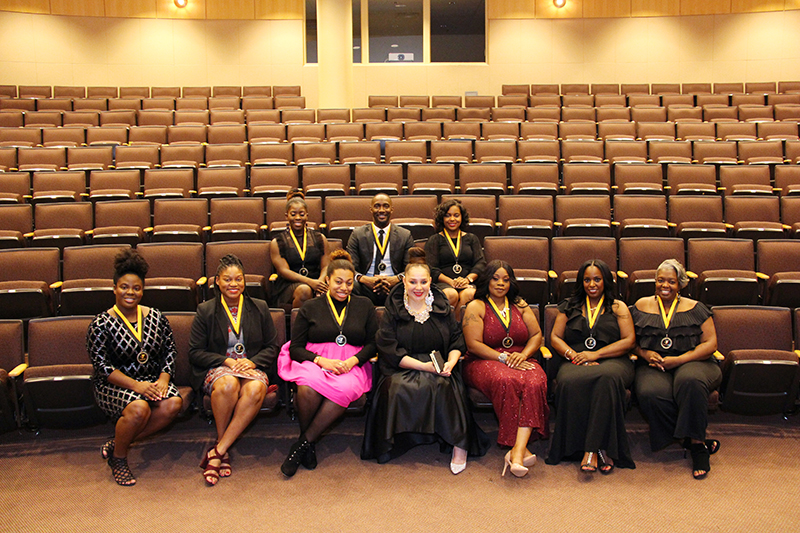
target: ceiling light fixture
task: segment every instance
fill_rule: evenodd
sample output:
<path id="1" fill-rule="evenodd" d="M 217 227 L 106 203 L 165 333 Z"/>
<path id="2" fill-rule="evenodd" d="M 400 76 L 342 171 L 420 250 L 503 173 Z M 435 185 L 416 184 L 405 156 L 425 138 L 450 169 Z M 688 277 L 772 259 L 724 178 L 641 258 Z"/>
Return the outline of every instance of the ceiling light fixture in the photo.
<path id="1" fill-rule="evenodd" d="M 563 8 L 566 4 L 566 0 L 553 0 L 553 3 L 556 8 Z"/>
<path id="2" fill-rule="evenodd" d="M 185 8 L 188 4 L 188 0 L 174 0 L 174 3 L 176 7 L 181 8 Z"/>

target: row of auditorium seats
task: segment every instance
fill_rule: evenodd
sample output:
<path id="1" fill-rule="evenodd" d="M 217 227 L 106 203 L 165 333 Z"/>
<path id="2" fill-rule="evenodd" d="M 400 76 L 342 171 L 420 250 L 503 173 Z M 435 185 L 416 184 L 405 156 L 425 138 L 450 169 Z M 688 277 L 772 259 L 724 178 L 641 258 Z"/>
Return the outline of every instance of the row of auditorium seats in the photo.
<path id="1" fill-rule="evenodd" d="M 687 265 L 692 281 L 684 292 L 710 305 L 776 305 L 800 308 L 800 241 L 779 239 L 761 240 L 708 238 L 683 240 L 678 238 L 626 237 L 617 240 L 605 237 L 555 237 L 550 240 L 536 237 L 490 236 L 482 240 L 487 260 L 502 259 L 512 265 L 518 277 L 521 293 L 529 302 L 541 305 L 557 302 L 569 295 L 578 269 L 587 258 L 601 258 L 615 271 L 620 297 L 629 303 L 654 293 L 655 268 L 662 260 L 674 258 Z M 115 243 L 86 246 L 50 247 L 0 250 L 0 318 L 29 319 L 56 315 L 95 314 L 113 305 L 112 278 L 113 257 L 129 244 Z M 166 311 L 193 311 L 198 303 L 213 295 L 213 278 L 219 258 L 233 252 L 244 261 L 248 293 L 256 297 L 268 298 L 273 267 L 270 261 L 269 240 L 231 240 L 210 242 L 158 242 L 138 243 L 137 248 L 151 265 L 143 302 Z M 342 239 L 334 238 L 329 241 L 331 249 L 342 247 Z"/>
<path id="2" fill-rule="evenodd" d="M 655 102 L 651 105 L 552 105 L 490 107 L 382 107 L 330 109 L 305 108 L 304 97 L 252 97 L 239 100 L 234 98 L 202 99 L 93 100 L 89 101 L 52 100 L 45 106 L 42 101 L 0 99 L 0 126 L 7 127 L 87 126 L 110 125 L 239 124 L 281 123 L 288 124 L 325 123 L 329 124 L 391 122 L 460 122 L 587 122 L 738 122 L 800 121 L 800 95 L 785 95 L 791 102 L 750 104 L 672 104 Z"/>
<path id="3" fill-rule="evenodd" d="M 30 146 L 49 134 L 48 129 L 0 128 L 0 163 L 0 171 L 22 171 L 93 170 L 168 167 L 254 166 L 385 163 L 417 164 L 429 162 L 461 165 L 475 163 L 584 163 L 605 164 L 655 163 L 665 165 L 673 163 L 725 165 L 750 164 L 782 165 L 800 163 L 800 140 L 729 140 L 698 139 L 692 140 L 640 140 L 616 138 L 595 139 L 590 129 L 583 138 L 576 129 L 572 138 L 517 140 L 512 139 L 474 140 L 466 138 L 445 140 L 403 140 L 390 134 L 402 135 L 402 124 L 367 124 L 368 141 L 327 141 L 310 135 L 325 136 L 324 127 L 314 132 L 311 125 L 288 127 L 293 142 L 268 142 L 263 138 L 248 142 L 246 126 L 174 126 L 156 131 L 149 127 L 130 128 L 131 134 L 152 134 L 153 143 L 125 145 L 129 130 L 122 128 L 92 128 L 75 131 L 76 135 L 69 141 L 63 134 L 68 128 L 54 130 L 62 140 L 47 142 L 49 146 Z M 88 141 L 97 135 L 116 136 L 116 141 Z M 251 135 L 270 135 L 268 131 L 250 126 Z M 76 146 L 85 133 L 89 146 Z M 156 144 L 166 134 L 173 143 Z M 281 125 L 274 135 L 285 133 Z M 390 126 L 399 126 L 395 132 Z"/>
<path id="4" fill-rule="evenodd" d="M 514 140 L 527 141 L 558 140 L 693 141 L 753 141 L 760 140 L 789 141 L 798 139 L 798 121 L 750 122 L 743 121 L 723 122 L 679 122 L 667 121 L 645 122 L 623 121 L 604 122 L 584 121 L 518 122 L 442 122 L 305 123 L 265 123 L 250 124 L 217 123 L 207 124 L 191 122 L 172 124 L 170 119 L 167 123 L 98 125 L 74 124 L 66 126 L 42 125 L 23 127 L 12 125 L 0 126 L 0 147 L 70 147 L 90 145 L 205 143 L 216 144 L 249 142 L 255 144 L 293 142 L 357 142 L 367 140 L 399 140 L 418 141 L 457 140 Z"/>
<path id="5" fill-rule="evenodd" d="M 92 98 L 145 98 L 154 97 L 177 98 L 183 97 L 266 96 L 301 96 L 301 87 L 284 85 L 268 86 L 206 86 L 166 87 L 128 86 L 119 87 L 109 86 L 56 86 L 34 85 L 0 85 L 0 98 L 75 98 L 79 99 Z"/>
<path id="6" fill-rule="evenodd" d="M 92 316 L 72 316 L 30 320 L 26 336 L 21 320 L 0 320 L 0 343 L 4 348 L 0 353 L 0 433 L 25 424 L 33 428 L 85 426 L 102 422 L 104 418 L 94 403 L 92 377 L 93 370 L 86 353 L 84 337 Z M 715 306 L 713 311 L 723 378 L 719 396 L 723 410 L 746 415 L 787 414 L 795 409 L 798 395 L 798 352 L 792 349 L 800 344 L 800 311 L 782 307 Z M 209 413 L 208 398 L 196 398 L 189 384 L 188 344 L 194 312 L 166 312 L 173 331 L 177 350 L 174 380 L 184 401 L 184 417 L 197 406 L 204 415 Z M 556 366 L 550 355 L 552 351 L 549 340 L 557 312 L 555 304 L 543 308 L 542 327 L 546 344 L 538 357 L 548 374 L 548 382 L 552 387 Z M 271 381 L 278 383 L 280 391 L 265 398 L 261 412 L 273 412 L 281 406 L 293 410 L 290 386 L 271 372 Z M 271 309 L 280 345 L 289 338 L 295 312 L 288 322 L 284 309 Z M 475 390 L 469 389 L 473 408 L 490 407 L 488 399 Z M 368 394 L 350 405 L 349 410 L 363 414 L 368 399 Z M 537 307 L 534 312 L 539 317 L 541 309 Z M 27 340 L 27 355 L 24 347 Z"/>

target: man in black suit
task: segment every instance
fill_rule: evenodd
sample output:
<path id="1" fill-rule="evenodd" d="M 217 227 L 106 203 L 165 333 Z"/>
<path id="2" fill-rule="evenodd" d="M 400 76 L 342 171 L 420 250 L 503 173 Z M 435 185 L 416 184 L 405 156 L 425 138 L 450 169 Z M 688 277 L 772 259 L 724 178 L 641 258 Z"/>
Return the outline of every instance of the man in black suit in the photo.
<path id="1" fill-rule="evenodd" d="M 348 241 L 346 248 L 351 256 L 356 272 L 356 283 L 354 288 L 356 293 L 370 298 L 375 305 L 383 305 L 388 291 L 400 281 L 407 262 L 407 251 L 415 245 L 409 230 L 390 223 L 393 209 L 391 199 L 387 194 L 379 193 L 373 197 L 370 208 L 373 222 L 354 229 Z"/>

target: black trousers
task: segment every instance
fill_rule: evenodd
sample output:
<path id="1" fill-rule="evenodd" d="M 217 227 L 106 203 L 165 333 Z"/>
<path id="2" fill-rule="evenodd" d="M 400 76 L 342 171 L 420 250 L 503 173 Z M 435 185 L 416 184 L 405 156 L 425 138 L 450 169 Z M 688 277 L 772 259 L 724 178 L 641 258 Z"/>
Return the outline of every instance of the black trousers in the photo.
<path id="1" fill-rule="evenodd" d="M 650 443 L 653 451 L 659 450 L 673 443 L 675 439 L 689 439 L 705 440 L 708 420 L 708 395 L 721 384 L 722 376 L 719 365 L 712 359 L 702 361 L 693 361 L 664 372 L 649 366 L 641 359 L 636 370 L 635 389 L 640 407 L 650 426 Z"/>

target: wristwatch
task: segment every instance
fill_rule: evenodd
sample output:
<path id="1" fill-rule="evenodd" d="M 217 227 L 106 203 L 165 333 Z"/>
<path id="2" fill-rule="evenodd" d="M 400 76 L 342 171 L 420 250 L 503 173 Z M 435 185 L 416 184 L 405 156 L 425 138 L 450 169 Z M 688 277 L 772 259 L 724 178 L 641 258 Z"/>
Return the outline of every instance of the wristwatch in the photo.
<path id="1" fill-rule="evenodd" d="M 402 282 L 404 281 L 404 277 L 405 277 L 403 273 L 400 273 L 396 275 L 399 281 Z"/>

